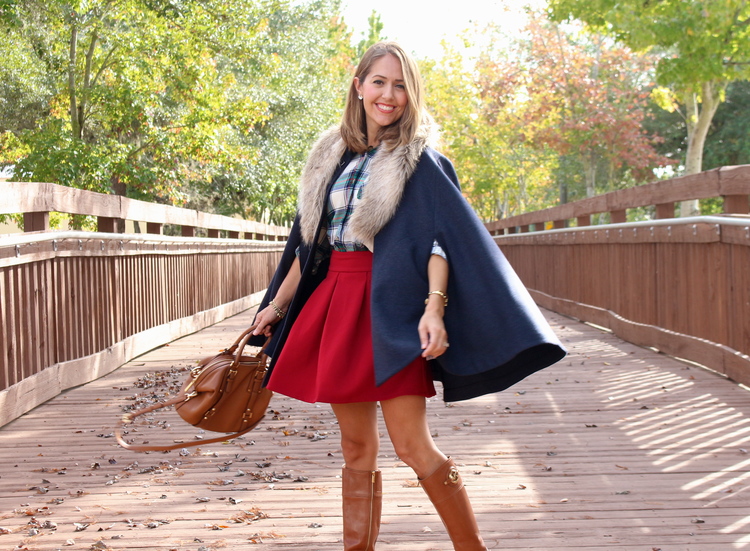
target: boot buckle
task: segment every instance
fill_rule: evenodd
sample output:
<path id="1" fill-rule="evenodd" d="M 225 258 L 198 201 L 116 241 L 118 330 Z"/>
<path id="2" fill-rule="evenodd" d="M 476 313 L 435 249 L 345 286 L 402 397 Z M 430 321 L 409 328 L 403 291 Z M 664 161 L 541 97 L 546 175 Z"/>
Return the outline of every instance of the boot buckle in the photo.
<path id="1" fill-rule="evenodd" d="M 452 484 L 458 484 L 460 480 L 460 476 L 457 467 L 453 466 L 452 465 L 447 475 L 448 482 L 446 482 L 446 485 L 449 481 Z"/>

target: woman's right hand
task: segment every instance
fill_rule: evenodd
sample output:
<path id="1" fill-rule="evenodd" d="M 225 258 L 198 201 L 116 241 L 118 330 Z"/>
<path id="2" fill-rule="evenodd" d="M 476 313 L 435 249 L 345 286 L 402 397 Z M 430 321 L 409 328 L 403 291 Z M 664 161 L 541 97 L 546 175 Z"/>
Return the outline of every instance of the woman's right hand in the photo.
<path id="1" fill-rule="evenodd" d="M 256 327 L 253 332 L 253 335 L 263 335 L 266 337 L 270 337 L 272 333 L 272 326 L 276 324 L 280 319 L 271 305 L 269 305 L 257 314 L 255 319 Z"/>
<path id="2" fill-rule="evenodd" d="M 295 293 L 301 277 L 299 258 L 295 258 L 284 280 L 276 293 L 274 299 L 270 301 L 268 305 L 256 315 L 255 321 L 256 325 L 253 335 L 262 335 L 270 337 L 272 333 L 272 326 L 279 322 L 283 318 L 276 312 L 286 313 Z M 276 308 L 272 305 L 275 304 Z"/>

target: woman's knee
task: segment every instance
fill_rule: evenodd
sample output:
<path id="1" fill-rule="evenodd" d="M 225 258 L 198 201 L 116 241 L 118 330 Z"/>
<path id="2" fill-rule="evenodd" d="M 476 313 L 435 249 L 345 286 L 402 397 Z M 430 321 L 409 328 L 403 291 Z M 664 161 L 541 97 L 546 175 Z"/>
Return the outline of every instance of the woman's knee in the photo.
<path id="1" fill-rule="evenodd" d="M 345 461 L 351 468 L 366 469 L 374 469 L 379 448 L 379 435 L 377 427 L 377 412 L 375 403 L 356 403 L 354 404 L 343 404 L 333 405 L 333 410 L 336 415 L 341 433 L 341 443 L 342 453 Z"/>
<path id="2" fill-rule="evenodd" d="M 347 464 L 359 463 L 363 461 L 371 460 L 375 460 L 379 452 L 379 439 L 371 435 L 367 436 L 363 435 L 349 435 L 341 433 L 341 448 L 344 459 Z"/>

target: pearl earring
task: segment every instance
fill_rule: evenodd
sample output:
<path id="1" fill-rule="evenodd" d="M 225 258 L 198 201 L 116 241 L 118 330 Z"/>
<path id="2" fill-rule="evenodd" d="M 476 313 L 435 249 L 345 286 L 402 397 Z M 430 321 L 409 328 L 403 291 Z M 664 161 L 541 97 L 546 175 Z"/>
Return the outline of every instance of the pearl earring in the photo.
<path id="1" fill-rule="evenodd" d="M 361 100 L 363 99 L 363 96 L 362 95 L 358 95 L 358 99 Z"/>

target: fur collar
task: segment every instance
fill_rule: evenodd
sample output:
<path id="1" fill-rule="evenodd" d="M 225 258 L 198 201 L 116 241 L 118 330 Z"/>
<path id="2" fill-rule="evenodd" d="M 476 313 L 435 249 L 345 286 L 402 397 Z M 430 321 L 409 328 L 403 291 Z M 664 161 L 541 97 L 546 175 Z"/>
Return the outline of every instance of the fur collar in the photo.
<path id="1" fill-rule="evenodd" d="M 424 150 L 430 146 L 434 146 L 437 140 L 437 129 L 429 119 L 419 129 L 413 141 L 405 146 L 399 146 L 391 150 L 379 149 L 371 161 L 369 178 L 362 198 L 350 219 L 349 227 L 355 237 L 373 251 L 374 237 L 393 217 L 401 200 L 406 182 L 410 179 Z M 346 149 L 338 127 L 334 127 L 325 132 L 314 145 L 302 173 L 298 197 L 302 240 L 311 245 L 320 231 L 318 227 L 322 213 L 327 203 L 326 192 L 330 181 Z"/>

